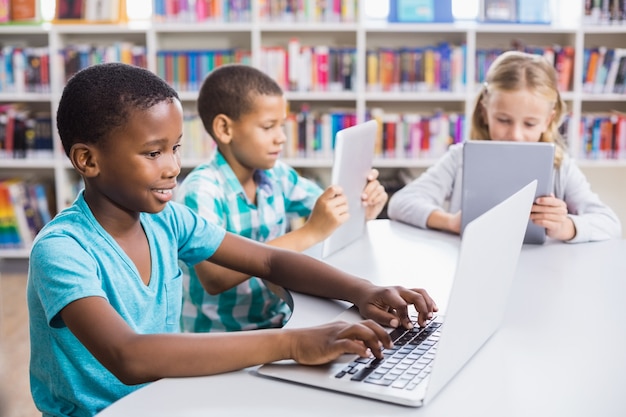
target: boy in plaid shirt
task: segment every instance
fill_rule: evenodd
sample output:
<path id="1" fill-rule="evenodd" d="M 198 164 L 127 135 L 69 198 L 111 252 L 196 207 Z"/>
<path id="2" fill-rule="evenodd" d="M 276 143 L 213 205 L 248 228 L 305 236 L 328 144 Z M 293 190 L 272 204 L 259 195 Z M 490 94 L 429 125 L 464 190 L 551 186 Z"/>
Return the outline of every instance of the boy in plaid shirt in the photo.
<path id="1" fill-rule="evenodd" d="M 287 110 L 287 105 L 282 89 L 273 79 L 261 71 L 246 65 L 233 64 L 220 67 L 207 76 L 200 90 L 197 107 L 205 129 L 216 141 L 217 149 L 209 161 L 195 168 L 185 179 L 176 191 L 177 199 L 213 223 L 220 225 L 230 232 L 277 247 L 298 251 L 303 251 L 324 240 L 348 218 L 347 200 L 340 187 L 332 185 L 323 190 L 314 182 L 299 175 L 295 170 L 278 159 L 286 139 L 283 128 Z M 196 276 L 196 271 L 183 265 L 184 277 L 184 301 L 182 317 L 182 330 L 196 332 L 249 330 L 253 329 L 282 327 L 290 316 L 291 310 L 288 304 L 265 284 L 263 280 L 211 264 L 214 287 L 204 288 Z M 366 207 L 366 219 L 375 219 L 389 198 L 377 178 L 379 173 L 373 169 L 363 192 L 363 203 Z M 289 219 L 296 216 L 308 218 L 303 226 L 293 231 L 288 231 Z M 238 285 L 232 286 L 233 280 L 238 281 Z"/>

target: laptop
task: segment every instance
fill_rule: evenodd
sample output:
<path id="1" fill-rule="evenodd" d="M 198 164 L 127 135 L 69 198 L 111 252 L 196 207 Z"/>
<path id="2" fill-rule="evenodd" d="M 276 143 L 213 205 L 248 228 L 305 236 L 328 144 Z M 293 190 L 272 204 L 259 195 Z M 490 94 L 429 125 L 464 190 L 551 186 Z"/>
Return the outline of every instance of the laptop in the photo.
<path id="1" fill-rule="evenodd" d="M 486 342 L 498 328 L 505 314 L 508 296 L 515 274 L 528 218 L 536 190 L 535 180 L 510 197 L 469 223 L 461 240 L 455 275 L 445 313 L 433 318 L 425 328 L 408 331 L 401 329 L 389 329 L 394 343 L 394 349 L 383 351 L 385 358 L 381 361 L 373 359 L 362 359 L 355 355 L 344 355 L 330 364 L 319 366 L 302 366 L 290 360 L 265 364 L 254 371 L 258 375 L 329 390 L 407 406 L 420 407 L 430 402 Z M 336 318 L 352 322 L 362 319 L 353 306 Z M 403 364 L 405 369 L 395 371 L 395 375 L 386 369 L 395 364 Z M 403 345 L 403 339 L 413 339 L 408 345 Z"/>
<path id="2" fill-rule="evenodd" d="M 331 176 L 331 183 L 342 187 L 348 201 L 349 219 L 335 230 L 322 244 L 321 257 L 326 258 L 361 237 L 365 231 L 365 210 L 361 202 L 361 196 L 367 183 L 367 177 L 372 168 L 375 149 L 375 143 L 378 132 L 378 123 L 375 119 L 337 131 L 335 139 L 334 158 Z"/>
<path id="3" fill-rule="evenodd" d="M 531 181 L 537 179 L 536 197 L 548 195 L 553 192 L 554 155 L 555 149 L 554 144 L 539 142 L 513 142 L 503 141 L 469 140 L 463 146 L 463 183 L 461 205 L 461 235 L 468 223 Z M 547 238 L 545 228 L 535 225 L 529 218 L 523 243 L 536 244 L 543 244 Z"/>

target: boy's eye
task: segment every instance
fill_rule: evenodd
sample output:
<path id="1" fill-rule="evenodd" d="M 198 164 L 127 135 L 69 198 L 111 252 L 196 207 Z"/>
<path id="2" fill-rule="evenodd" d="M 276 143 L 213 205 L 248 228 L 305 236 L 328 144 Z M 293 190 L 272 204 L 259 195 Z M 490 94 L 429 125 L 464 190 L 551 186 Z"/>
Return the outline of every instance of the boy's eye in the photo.
<path id="1" fill-rule="evenodd" d="M 151 158 L 155 158 L 159 156 L 161 152 L 159 151 L 152 151 L 154 152 L 149 152 L 148 151 L 147 156 Z"/>
<path id="2" fill-rule="evenodd" d="M 174 153 L 175 153 L 179 152 L 182 145 L 180 144 L 176 144 L 178 145 L 175 145 L 173 149 Z"/>

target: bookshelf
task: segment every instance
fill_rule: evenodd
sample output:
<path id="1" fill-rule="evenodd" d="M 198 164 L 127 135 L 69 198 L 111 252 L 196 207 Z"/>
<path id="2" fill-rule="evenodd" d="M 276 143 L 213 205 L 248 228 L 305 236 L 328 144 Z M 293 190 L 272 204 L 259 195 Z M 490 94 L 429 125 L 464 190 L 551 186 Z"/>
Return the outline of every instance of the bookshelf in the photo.
<path id="1" fill-rule="evenodd" d="M 34 111 L 54 114 L 65 80 L 64 64 L 56 53 L 74 45 L 102 46 L 125 45 L 144 52 L 145 66 L 158 74 L 159 68 L 159 53 L 166 50 L 237 49 L 249 52 L 243 59 L 258 67 L 263 66 L 263 49 L 275 47 L 288 48 L 290 39 L 297 38 L 301 45 L 354 48 L 355 68 L 352 88 L 344 91 L 285 91 L 292 110 L 296 110 L 305 105 L 314 110 L 324 111 L 330 108 L 352 109 L 358 122 L 365 121 L 371 109 L 383 109 L 385 113 L 431 113 L 435 110 L 463 115 L 469 119 L 479 83 L 476 79 L 477 51 L 491 48 L 509 49 L 514 39 L 528 45 L 548 46 L 553 45 L 572 46 L 575 50 L 571 87 L 562 93 L 570 111 L 568 138 L 570 152 L 577 160 L 602 198 L 615 209 L 626 225 L 626 205 L 620 191 L 626 176 L 626 157 L 621 159 L 589 158 L 583 151 L 580 131 L 576 128 L 585 114 L 617 110 L 626 113 L 626 95 L 588 93 L 583 91 L 583 49 L 601 46 L 626 49 L 626 24 L 586 26 L 576 22 L 547 25 L 463 22 L 447 23 L 389 23 L 385 21 L 366 21 L 356 14 L 351 22 L 301 22 L 271 21 L 268 15 L 261 16 L 259 2 L 250 2 L 252 8 L 249 14 L 238 16 L 239 21 L 167 22 L 156 19 L 151 22 L 131 22 L 123 24 L 53 24 L 0 26 L 0 44 L 47 48 L 50 54 L 50 92 L 23 92 L 0 91 L 0 104 L 21 103 Z M 453 45 L 465 45 L 465 83 L 448 91 L 374 91 L 366 87 L 367 51 L 374 48 L 428 47 L 443 42 Z M 62 150 L 52 117 L 52 127 L 55 134 L 52 153 L 46 158 L 0 159 L 0 177 L 34 177 L 53 184 L 55 205 L 51 211 L 59 211 L 74 199 L 78 179 Z M 437 159 L 437 155 L 416 157 L 404 156 L 392 158 L 378 157 L 375 164 L 384 174 L 406 168 L 415 177 Z M 282 158 L 293 166 L 327 181 L 332 163 L 332 157 L 311 157 L 294 156 Z M 179 89 L 184 109 L 192 115 L 197 94 L 192 90 Z M 188 171 L 205 159 L 201 155 L 187 154 L 183 159 L 183 172 Z M 28 257 L 28 248 L 0 250 L 0 257 Z"/>

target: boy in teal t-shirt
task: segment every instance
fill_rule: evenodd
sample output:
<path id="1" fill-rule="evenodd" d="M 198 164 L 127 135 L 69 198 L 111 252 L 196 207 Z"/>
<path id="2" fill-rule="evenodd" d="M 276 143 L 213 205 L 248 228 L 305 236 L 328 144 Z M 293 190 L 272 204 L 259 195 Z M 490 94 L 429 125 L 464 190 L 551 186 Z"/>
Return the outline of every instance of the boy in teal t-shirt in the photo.
<path id="1" fill-rule="evenodd" d="M 303 251 L 324 240 L 348 218 L 347 201 L 341 189 L 332 185 L 324 191 L 312 181 L 301 176 L 292 168 L 278 159 L 286 139 L 283 127 L 287 114 L 287 105 L 282 89 L 273 79 L 261 71 L 246 65 L 232 64 L 217 68 L 206 77 L 201 87 L 197 105 L 199 115 L 207 132 L 214 138 L 217 148 L 209 161 L 195 168 L 184 180 L 177 191 L 176 198 L 205 218 L 224 227 L 227 231 L 274 246 L 297 251 Z M 183 266 L 185 287 L 182 323 L 183 330 L 195 332 L 248 330 L 284 326 L 291 313 L 289 305 L 265 284 L 264 280 L 233 272 L 215 265 L 208 271 L 216 278 L 214 288 L 204 288 L 198 280 L 194 270 Z M 363 197 L 367 219 L 374 219 L 382 210 L 388 197 L 383 187 L 377 180 L 378 172 L 372 169 L 368 184 L 364 184 Z M 300 229 L 289 232 L 289 220 L 295 217 L 307 217 L 307 221 Z M 227 276 L 240 283 L 233 287 L 220 286 L 220 277 Z"/>
<path id="2" fill-rule="evenodd" d="M 29 312 L 31 356 L 30 371 L 32 397 L 43 416 L 92 416 L 115 401 L 151 381 L 162 378 L 218 374 L 283 359 L 293 359 L 302 364 L 323 364 L 345 353 L 382 356 L 380 345 L 391 347 L 389 335 L 376 322 L 392 326 L 411 326 L 406 304 L 415 304 L 422 326 L 437 308 L 425 290 L 411 290 L 399 287 L 379 287 L 293 251 L 281 251 L 224 231 L 184 206 L 171 201 L 180 169 L 180 149 L 183 129 L 183 109 L 176 92 L 151 71 L 129 65 L 114 63 L 91 66 L 75 74 L 67 83 L 58 106 L 57 125 L 63 148 L 86 186 L 72 206 L 61 212 L 39 232 L 30 253 L 27 295 Z M 198 266 L 198 278 L 207 284 L 213 278 L 202 273 L 202 265 L 213 262 L 297 291 L 356 303 L 362 315 L 370 318 L 357 324 L 337 323 L 305 329 L 286 329 L 251 332 L 188 335 L 179 333 L 182 295 L 182 275 L 178 261 Z"/>

